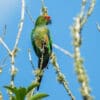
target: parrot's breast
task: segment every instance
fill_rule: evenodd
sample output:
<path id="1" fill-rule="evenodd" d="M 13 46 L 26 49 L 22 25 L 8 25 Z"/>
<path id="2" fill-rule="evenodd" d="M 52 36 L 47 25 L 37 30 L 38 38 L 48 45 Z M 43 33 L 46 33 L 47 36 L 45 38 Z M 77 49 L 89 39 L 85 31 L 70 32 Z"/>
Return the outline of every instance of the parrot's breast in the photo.
<path id="1" fill-rule="evenodd" d="M 51 49 L 51 43 L 49 35 L 49 31 L 47 27 L 43 26 L 39 27 L 41 26 L 39 26 L 35 27 L 35 29 L 33 31 L 31 37 L 32 35 L 32 41 L 34 49 L 38 57 L 42 56 L 40 55 L 43 54 L 43 51 L 44 53 L 44 55 L 45 57 L 50 55 L 52 50 L 51 51 L 52 47 Z M 42 46 L 45 45 L 45 47 Z M 43 47 L 44 48 L 44 52 L 43 49 Z"/>
<path id="2" fill-rule="evenodd" d="M 36 45 L 40 48 L 42 48 L 43 44 L 44 41 L 45 43 L 45 45 L 49 45 L 49 43 L 48 30 L 44 27 L 45 28 L 41 27 L 36 29 L 36 34 L 34 34 L 35 45 Z"/>

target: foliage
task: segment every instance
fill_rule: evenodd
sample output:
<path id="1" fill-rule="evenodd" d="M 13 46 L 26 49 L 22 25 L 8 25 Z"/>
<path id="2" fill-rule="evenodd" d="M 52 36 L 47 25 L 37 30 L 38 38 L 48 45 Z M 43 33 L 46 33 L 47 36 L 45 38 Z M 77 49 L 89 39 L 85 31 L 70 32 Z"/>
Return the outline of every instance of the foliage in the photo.
<path id="1" fill-rule="evenodd" d="M 28 93 L 29 93 L 39 85 L 38 83 L 34 83 L 32 84 L 26 88 L 22 87 L 17 88 L 17 87 L 8 86 L 4 86 L 8 91 L 12 92 L 12 98 L 11 96 L 12 99 L 10 100 L 25 100 L 26 97 Z M 34 94 L 32 95 L 30 100 L 41 100 L 41 99 L 46 97 L 49 95 L 42 93 L 37 93 L 39 94 Z"/>

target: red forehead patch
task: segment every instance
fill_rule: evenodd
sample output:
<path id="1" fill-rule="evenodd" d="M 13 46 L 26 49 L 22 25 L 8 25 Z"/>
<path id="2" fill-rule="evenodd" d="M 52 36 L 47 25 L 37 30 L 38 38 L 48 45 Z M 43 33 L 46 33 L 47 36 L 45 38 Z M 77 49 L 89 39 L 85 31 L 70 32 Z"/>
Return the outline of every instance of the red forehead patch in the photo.
<path id="1" fill-rule="evenodd" d="M 51 17 L 49 16 L 45 16 L 45 19 L 50 20 Z"/>

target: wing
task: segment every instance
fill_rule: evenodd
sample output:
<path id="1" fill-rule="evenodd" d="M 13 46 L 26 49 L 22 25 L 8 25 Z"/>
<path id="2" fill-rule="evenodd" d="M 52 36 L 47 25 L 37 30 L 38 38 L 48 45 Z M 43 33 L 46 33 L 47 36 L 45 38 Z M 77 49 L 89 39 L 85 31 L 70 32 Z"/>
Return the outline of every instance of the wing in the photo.
<path id="1" fill-rule="evenodd" d="M 40 46 L 36 45 L 36 41 L 39 41 L 37 40 L 39 39 L 36 40 L 36 38 L 35 34 L 37 34 L 35 30 L 36 29 L 33 29 L 31 35 L 31 40 L 33 48 L 37 56 L 41 56 L 38 54 L 40 53 L 40 49 L 38 47 Z M 38 44 L 39 44 L 39 43 L 38 42 Z"/>
<path id="2" fill-rule="evenodd" d="M 47 33 L 49 40 L 49 44 L 51 52 L 52 52 L 52 38 L 51 38 L 49 30 L 48 29 L 48 33 Z"/>

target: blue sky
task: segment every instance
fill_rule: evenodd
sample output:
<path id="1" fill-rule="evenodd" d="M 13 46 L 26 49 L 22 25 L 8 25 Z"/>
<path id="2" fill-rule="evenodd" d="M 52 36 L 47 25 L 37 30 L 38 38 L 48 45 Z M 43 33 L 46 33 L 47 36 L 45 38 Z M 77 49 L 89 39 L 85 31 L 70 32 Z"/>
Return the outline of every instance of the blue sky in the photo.
<path id="1" fill-rule="evenodd" d="M 99 33 L 96 27 L 96 22 L 100 22 L 99 9 L 100 11 L 100 1 L 96 0 L 96 5 L 93 13 L 88 20 L 84 27 L 82 31 L 83 43 L 81 47 L 81 52 L 84 59 L 84 65 L 88 74 L 91 88 L 92 88 L 92 93 L 94 97 L 95 95 L 95 100 L 99 100 L 100 96 L 99 92 L 100 88 L 99 83 L 100 85 L 100 78 L 98 78 L 100 74 L 100 68 L 97 66 L 100 66 L 99 60 L 100 58 L 100 52 L 99 54 L 100 48 L 99 44 L 100 42 L 100 31 Z M 73 53 L 72 39 L 72 35 L 69 28 L 72 24 L 73 22 L 73 18 L 79 13 L 81 5 L 81 0 L 74 0 L 76 1 L 70 0 L 58 0 L 60 1 L 54 0 L 45 0 L 45 3 L 48 8 L 48 12 L 52 19 L 52 25 L 49 26 L 53 42 L 57 44 L 63 48 L 68 50 Z M 18 69 L 18 72 L 15 79 L 15 85 L 18 86 L 27 86 L 31 83 L 34 78 L 34 76 L 32 73 L 32 68 L 28 59 L 28 48 L 32 49 L 30 37 L 31 32 L 34 27 L 33 23 L 30 20 L 26 13 L 25 14 L 25 20 L 23 29 L 19 43 L 19 46 L 20 50 L 17 55 L 16 58 L 16 62 L 15 64 Z M 21 0 L 0 0 L 0 34 L 2 33 L 4 25 L 6 24 L 7 26 L 7 32 L 4 40 L 12 50 L 14 44 L 18 29 L 18 24 L 20 20 L 20 18 Z M 45 71 L 43 80 L 40 88 L 40 92 L 44 92 L 49 94 L 50 96 L 44 100 L 70 100 L 69 96 L 66 93 L 62 85 L 59 84 L 56 80 L 56 75 L 54 70 L 51 64 L 49 64 L 49 68 Z M 64 74 L 69 82 L 69 86 L 76 97 L 77 100 L 82 100 L 81 97 L 79 90 L 80 85 L 77 81 L 76 75 L 73 64 L 73 59 L 70 58 L 62 53 L 58 50 L 54 48 L 55 49 L 53 49 L 57 57 L 59 65 L 61 66 L 61 69 Z M 5 100 L 9 99 L 8 98 L 6 90 L 1 86 L 3 86 L 9 84 L 10 80 L 10 66 L 9 57 L 6 62 L 7 66 L 4 67 L 3 72 L 0 76 L 0 89 L 2 92 Z M 34 19 L 35 19 L 39 16 L 40 12 L 41 4 L 40 0 L 26 0 L 26 3 Z M 6 56 L 7 54 L 6 50 L 0 45 L 0 60 Z M 32 51 L 32 55 L 33 61 L 35 66 L 37 66 L 37 58 L 33 50 L 30 51 Z"/>

